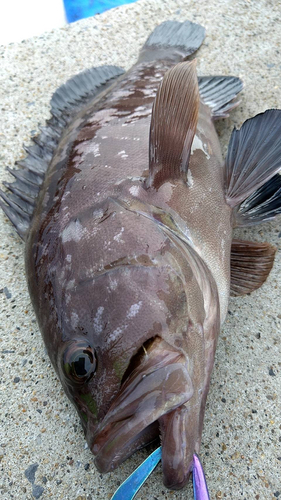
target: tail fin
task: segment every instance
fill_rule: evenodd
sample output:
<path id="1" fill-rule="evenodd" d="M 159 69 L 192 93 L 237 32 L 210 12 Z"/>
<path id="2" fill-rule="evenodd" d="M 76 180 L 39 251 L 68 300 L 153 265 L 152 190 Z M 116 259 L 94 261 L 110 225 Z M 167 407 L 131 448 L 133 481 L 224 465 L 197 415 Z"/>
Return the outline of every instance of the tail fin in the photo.
<path id="1" fill-rule="evenodd" d="M 281 212 L 281 168 L 281 110 L 271 109 L 248 120 L 244 123 L 239 131 L 234 129 L 230 140 L 226 162 L 226 200 L 231 207 L 236 207 L 236 225 L 240 226 L 256 224 L 272 219 Z"/>
<path id="2" fill-rule="evenodd" d="M 156 27 L 147 40 L 140 53 L 139 62 L 161 59 L 173 59 L 175 62 L 183 60 L 195 52 L 201 45 L 205 37 L 205 28 L 198 24 L 193 23 L 189 21 L 182 22 L 174 21 L 166 21 Z"/>

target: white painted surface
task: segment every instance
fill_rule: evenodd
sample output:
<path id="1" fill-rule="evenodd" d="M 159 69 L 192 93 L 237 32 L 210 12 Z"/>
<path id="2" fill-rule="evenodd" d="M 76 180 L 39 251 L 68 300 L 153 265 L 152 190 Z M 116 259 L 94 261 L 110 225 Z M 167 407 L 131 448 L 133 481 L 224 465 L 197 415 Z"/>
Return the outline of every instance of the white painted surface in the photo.
<path id="1" fill-rule="evenodd" d="M 0 43 L 2 45 L 14 42 L 19 42 L 33 36 L 39 36 L 45 32 L 62 26 L 66 24 L 66 20 L 63 2 L 62 0 L 17 0 L 13 1 L 3 1 L 1 8 L 0 25 Z"/>

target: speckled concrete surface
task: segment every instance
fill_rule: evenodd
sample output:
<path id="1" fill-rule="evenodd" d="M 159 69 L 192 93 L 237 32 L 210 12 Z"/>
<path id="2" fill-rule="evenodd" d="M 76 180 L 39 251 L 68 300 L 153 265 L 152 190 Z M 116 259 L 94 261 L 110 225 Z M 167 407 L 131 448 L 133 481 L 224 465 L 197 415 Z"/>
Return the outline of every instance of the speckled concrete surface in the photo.
<path id="1" fill-rule="evenodd" d="M 166 19 L 191 20 L 204 24 L 208 35 L 198 54 L 198 72 L 203 75 L 214 74 L 238 75 L 246 82 L 239 108 L 226 120 L 217 124 L 224 150 L 234 123 L 240 126 L 245 119 L 272 107 L 281 107 L 281 53 L 280 2 L 275 0 L 203 0 L 199 2 L 179 0 L 141 0 L 135 4 L 126 6 L 20 43 L 1 48 L 1 110 L 0 159 L 2 179 L 9 179 L 4 166 L 13 166 L 14 161 L 25 155 L 22 146 L 49 116 L 49 100 L 54 90 L 70 76 L 86 68 L 106 63 L 120 65 L 128 69 L 135 60 L 139 49 L 155 25 Z M 91 453 L 87 448 L 76 413 L 64 395 L 47 357 L 31 306 L 24 275 L 24 246 L 4 215 L 0 213 L 1 302 L 0 337 L 0 495 L 1 499 L 109 499 L 118 485 L 147 455 L 146 451 L 139 452 L 111 475 L 100 475 L 95 469 Z M 272 273 L 263 288 L 249 296 L 230 300 L 228 318 L 221 333 L 206 414 L 201 456 L 206 472 L 211 498 L 262 500 L 281 498 L 281 433 L 280 374 L 281 370 L 280 331 L 281 320 L 280 251 Z M 143 499 L 192 499 L 191 486 L 180 492 L 170 492 L 162 486 L 160 465 L 137 497 Z M 258 241 L 269 241 L 280 248 L 280 218 L 276 222 L 240 232 L 241 237 Z"/>

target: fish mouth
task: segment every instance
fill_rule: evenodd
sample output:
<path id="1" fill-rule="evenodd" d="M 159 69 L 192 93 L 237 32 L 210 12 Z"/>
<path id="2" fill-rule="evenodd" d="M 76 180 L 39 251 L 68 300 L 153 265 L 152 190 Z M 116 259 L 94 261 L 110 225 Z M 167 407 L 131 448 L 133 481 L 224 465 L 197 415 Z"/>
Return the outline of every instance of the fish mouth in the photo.
<path id="1" fill-rule="evenodd" d="M 143 345 L 143 354 L 134 359 L 130 370 L 122 384 L 119 392 L 115 398 L 104 419 L 100 422 L 92 439 L 90 447 L 95 457 L 95 463 L 98 470 L 102 473 L 112 471 L 134 452 L 155 439 L 159 436 L 159 426 L 162 433 L 162 448 L 170 439 L 167 432 L 168 428 L 172 429 L 170 416 L 176 412 L 181 414 L 184 403 L 190 400 L 193 394 L 193 386 L 188 370 L 188 362 L 184 354 L 172 347 L 165 341 L 158 336 Z M 166 445 L 167 451 L 164 456 L 174 452 L 174 440 L 171 439 L 172 447 Z M 177 417 L 171 421 L 180 423 L 181 419 Z"/>

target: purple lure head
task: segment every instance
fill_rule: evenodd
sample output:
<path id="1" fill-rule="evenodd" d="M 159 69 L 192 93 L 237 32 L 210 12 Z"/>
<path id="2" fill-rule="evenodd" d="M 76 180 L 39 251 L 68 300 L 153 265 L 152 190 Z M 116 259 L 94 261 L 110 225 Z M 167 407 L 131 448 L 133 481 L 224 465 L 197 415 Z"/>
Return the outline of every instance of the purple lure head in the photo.
<path id="1" fill-rule="evenodd" d="M 193 456 L 193 467 L 192 474 L 193 480 L 194 500 L 210 500 L 210 498 L 204 473 L 203 468 L 198 456 L 195 453 Z"/>

